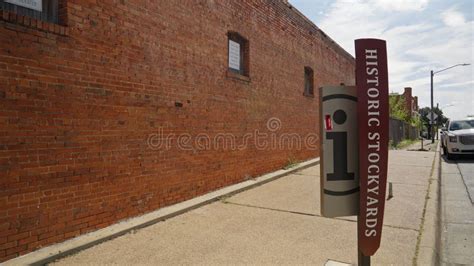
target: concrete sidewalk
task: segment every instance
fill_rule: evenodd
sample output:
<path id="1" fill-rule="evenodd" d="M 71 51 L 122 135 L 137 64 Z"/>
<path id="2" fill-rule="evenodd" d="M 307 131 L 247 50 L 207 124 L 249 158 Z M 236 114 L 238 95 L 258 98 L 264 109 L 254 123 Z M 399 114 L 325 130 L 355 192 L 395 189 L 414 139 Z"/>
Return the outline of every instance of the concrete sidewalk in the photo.
<path id="1" fill-rule="evenodd" d="M 308 264 L 323 265 L 328 259 L 355 264 L 357 260 L 356 239 L 356 223 L 353 217 L 332 219 L 321 217 L 319 209 L 319 166 L 314 166 L 253 189 L 191 211 L 181 215 L 101 244 L 55 262 L 60 265 L 83 264 L 252 264 Z M 386 202 L 386 211 L 381 248 L 373 258 L 373 265 L 389 264 L 410 265 L 415 261 L 420 230 L 435 152 L 390 151 L 389 160 L 389 182 L 393 183 L 394 197 Z"/>
<path id="2" fill-rule="evenodd" d="M 422 146 L 424 151 L 436 151 L 438 144 L 438 140 L 434 140 L 436 141 L 433 143 L 431 143 L 431 140 L 424 139 L 423 141 L 423 145 L 422 145 L 421 140 L 418 140 L 414 143 L 406 147 L 400 149 L 398 150 L 415 151 L 420 151 Z"/>

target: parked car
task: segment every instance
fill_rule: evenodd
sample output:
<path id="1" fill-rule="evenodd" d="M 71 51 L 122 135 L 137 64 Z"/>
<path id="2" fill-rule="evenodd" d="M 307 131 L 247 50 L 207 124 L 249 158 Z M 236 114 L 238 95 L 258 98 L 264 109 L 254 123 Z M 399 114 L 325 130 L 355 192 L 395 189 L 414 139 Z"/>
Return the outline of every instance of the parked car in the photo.
<path id="1" fill-rule="evenodd" d="M 448 159 L 452 159 L 455 155 L 466 154 L 474 154 L 474 118 L 470 117 L 469 118 L 458 120 L 452 120 L 448 122 L 447 127 L 442 129 L 441 141 L 443 152 L 447 157 Z"/>

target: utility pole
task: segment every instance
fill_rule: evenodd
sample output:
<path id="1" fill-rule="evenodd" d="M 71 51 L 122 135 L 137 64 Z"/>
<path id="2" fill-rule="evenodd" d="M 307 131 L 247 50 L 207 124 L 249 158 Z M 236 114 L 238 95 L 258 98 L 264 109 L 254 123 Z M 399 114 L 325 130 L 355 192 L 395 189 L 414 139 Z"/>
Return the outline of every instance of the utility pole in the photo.
<path id="1" fill-rule="evenodd" d="M 430 73 L 431 83 L 431 107 L 430 122 L 431 120 L 430 127 L 430 131 L 432 143 L 434 143 L 434 136 L 433 132 L 434 126 L 434 121 L 433 98 L 433 80 L 434 74 L 439 73 L 458 66 L 467 66 L 471 64 L 465 63 L 463 64 L 457 64 L 446 68 L 435 72 L 432 69 Z"/>
<path id="2" fill-rule="evenodd" d="M 438 140 L 438 133 L 439 129 L 438 126 L 439 126 L 437 122 L 438 122 L 438 117 L 436 120 L 436 130 L 435 128 L 436 132 L 436 140 Z M 439 104 L 438 102 L 436 106 L 437 110 L 439 110 Z"/>
<path id="3" fill-rule="evenodd" d="M 431 104 L 430 121 L 430 136 L 431 138 L 433 144 L 434 142 L 434 136 L 433 132 L 434 124 L 434 118 L 433 101 L 433 79 L 434 73 L 432 69 L 430 73 L 431 81 Z"/>

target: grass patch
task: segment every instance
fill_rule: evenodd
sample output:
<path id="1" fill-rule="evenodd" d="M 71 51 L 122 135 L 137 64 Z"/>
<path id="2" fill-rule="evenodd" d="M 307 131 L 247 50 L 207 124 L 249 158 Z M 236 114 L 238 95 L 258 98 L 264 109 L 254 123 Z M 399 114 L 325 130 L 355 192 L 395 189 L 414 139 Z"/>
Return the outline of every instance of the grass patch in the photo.
<path id="1" fill-rule="evenodd" d="M 391 149 L 402 149 L 414 144 L 415 143 L 419 141 L 416 139 L 412 140 L 408 139 L 405 139 L 401 141 L 398 143 L 394 143 L 391 139 L 389 144 L 390 148 Z"/>
<path id="2" fill-rule="evenodd" d="M 413 144 L 417 142 L 419 140 L 413 140 L 405 139 L 407 140 L 403 140 L 399 143 L 398 144 L 398 148 L 404 148 Z"/>
<path id="3" fill-rule="evenodd" d="M 300 161 L 295 158 L 294 156 L 290 156 L 288 159 L 288 161 L 287 165 L 282 168 L 285 170 L 290 169 L 296 167 L 298 164 L 299 166 Z"/>

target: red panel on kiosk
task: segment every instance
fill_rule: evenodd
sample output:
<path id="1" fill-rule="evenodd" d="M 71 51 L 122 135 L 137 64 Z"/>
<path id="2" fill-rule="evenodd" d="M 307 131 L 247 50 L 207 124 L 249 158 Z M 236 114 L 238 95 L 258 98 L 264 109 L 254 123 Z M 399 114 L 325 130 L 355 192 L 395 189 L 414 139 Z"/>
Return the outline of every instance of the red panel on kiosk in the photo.
<path id="1" fill-rule="evenodd" d="M 331 117 L 330 115 L 325 115 L 325 126 L 326 130 L 332 130 L 332 126 Z"/>
<path id="2" fill-rule="evenodd" d="M 386 41 L 377 39 L 359 39 L 355 41 L 356 59 L 356 80 L 358 103 L 359 153 L 360 197 L 360 210 L 358 227 L 358 242 L 359 248 L 365 256 L 371 256 L 376 252 L 380 245 L 382 231 L 386 189 L 389 135 L 389 99 Z"/>

